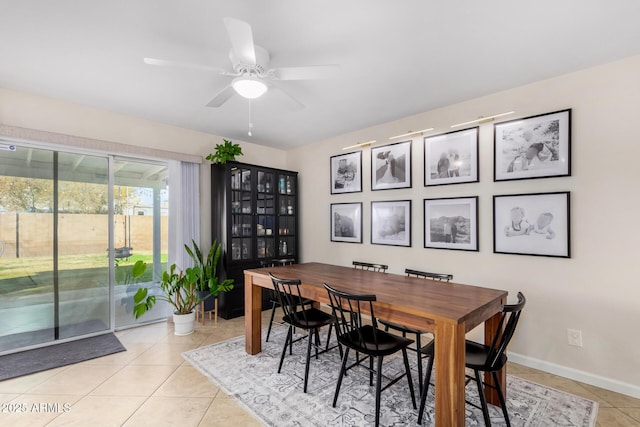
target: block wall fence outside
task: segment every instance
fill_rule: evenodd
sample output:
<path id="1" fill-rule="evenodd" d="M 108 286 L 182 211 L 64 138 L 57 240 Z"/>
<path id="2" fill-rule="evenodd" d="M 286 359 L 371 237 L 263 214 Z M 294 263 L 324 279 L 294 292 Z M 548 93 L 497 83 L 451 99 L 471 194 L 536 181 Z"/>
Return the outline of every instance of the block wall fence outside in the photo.
<path id="1" fill-rule="evenodd" d="M 1 258 L 14 258 L 18 255 L 23 258 L 42 256 L 51 256 L 53 248 L 53 215 L 49 213 L 5 213 L 0 213 L 0 239 L 4 244 L 4 252 Z M 107 215 L 87 214 L 59 214 L 59 252 L 60 256 L 87 254 L 107 254 L 108 242 L 108 219 Z M 140 252 L 152 253 L 153 247 L 153 217 L 146 215 L 134 215 L 130 216 L 114 215 L 114 243 L 116 248 L 126 246 L 133 247 L 133 253 Z M 161 216 L 162 251 L 167 251 L 168 216 Z M 127 222 L 127 227 L 125 230 L 125 217 Z"/>

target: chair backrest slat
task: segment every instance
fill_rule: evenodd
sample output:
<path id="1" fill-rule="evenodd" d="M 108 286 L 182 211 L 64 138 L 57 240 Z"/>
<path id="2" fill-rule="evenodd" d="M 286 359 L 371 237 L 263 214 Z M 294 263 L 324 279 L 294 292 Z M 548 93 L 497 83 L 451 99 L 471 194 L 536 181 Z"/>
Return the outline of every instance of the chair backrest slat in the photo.
<path id="1" fill-rule="evenodd" d="M 300 280 L 276 278 L 273 274 L 269 273 L 270 278 L 271 278 L 278 301 L 283 310 L 285 316 L 295 321 L 307 323 L 307 315 L 300 291 Z"/>
<path id="2" fill-rule="evenodd" d="M 410 277 L 412 276 L 439 281 L 449 282 L 449 281 L 453 280 L 453 275 L 450 274 L 434 273 L 410 269 L 405 269 L 405 274 Z"/>
<path id="3" fill-rule="evenodd" d="M 373 307 L 373 302 L 377 300 L 375 295 L 363 295 L 351 294 L 333 289 L 332 287 L 325 283 L 324 285 L 327 290 L 329 297 L 329 304 L 332 309 L 334 318 L 337 320 L 336 326 L 338 337 L 344 336 L 348 336 L 352 339 L 358 338 L 359 345 L 364 347 L 368 341 L 362 334 L 363 320 L 362 322 L 364 306 L 368 309 L 373 328 L 373 337 L 375 350 L 379 350 L 377 332 L 377 323 Z"/>
<path id="4" fill-rule="evenodd" d="M 260 261 L 261 267 L 265 268 L 266 267 L 273 267 L 291 265 L 296 263 L 296 259 L 294 258 L 284 258 L 280 259 L 275 258 L 267 260 L 262 260 Z"/>
<path id="5" fill-rule="evenodd" d="M 374 271 L 379 272 L 384 272 L 388 269 L 388 265 L 364 262 L 357 261 L 353 261 L 352 263 L 354 267 L 354 269 L 358 269 Z"/>
<path id="6" fill-rule="evenodd" d="M 518 292 L 518 302 L 510 305 L 503 305 L 501 308 L 501 317 L 492 341 L 488 355 L 487 362 L 490 366 L 494 366 L 499 362 L 515 332 L 522 310 L 526 303 L 526 299 L 522 293 Z"/>

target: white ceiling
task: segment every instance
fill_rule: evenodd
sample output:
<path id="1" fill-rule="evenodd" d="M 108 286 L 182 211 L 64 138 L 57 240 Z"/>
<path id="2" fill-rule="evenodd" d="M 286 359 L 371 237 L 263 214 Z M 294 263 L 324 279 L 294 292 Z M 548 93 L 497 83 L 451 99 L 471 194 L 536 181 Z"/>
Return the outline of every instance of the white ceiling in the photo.
<path id="1" fill-rule="evenodd" d="M 313 1 L 289 0 L 109 0 L 0 0 L 0 87 L 43 95 L 227 137 L 280 148 L 297 146 L 520 85 L 634 55 L 640 54 L 640 0 L 542 0 L 525 2 L 509 0 L 335 0 Z M 331 80 L 281 82 L 282 86 L 307 106 L 299 112 L 291 109 L 283 96 L 274 90 L 252 103 L 253 137 L 248 137 L 249 101 L 236 96 L 218 109 L 204 107 L 231 79 L 204 71 L 156 67 L 143 64 L 142 57 L 154 57 L 230 68 L 228 53 L 230 46 L 222 19 L 228 15 L 251 23 L 255 42 L 270 51 L 272 67 L 323 64 L 341 64 L 340 74 Z"/>

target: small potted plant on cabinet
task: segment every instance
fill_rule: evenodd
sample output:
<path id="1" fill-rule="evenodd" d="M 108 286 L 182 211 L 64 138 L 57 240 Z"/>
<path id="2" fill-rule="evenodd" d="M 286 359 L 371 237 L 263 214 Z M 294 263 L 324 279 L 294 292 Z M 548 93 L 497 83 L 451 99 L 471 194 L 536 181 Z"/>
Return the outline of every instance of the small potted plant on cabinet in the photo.
<path id="1" fill-rule="evenodd" d="M 235 157 L 238 156 L 243 155 L 242 150 L 239 144 L 235 144 L 229 140 L 223 139 L 224 144 L 216 144 L 215 151 L 214 153 L 211 153 L 205 158 L 215 164 L 224 164 L 229 161 L 235 161 Z"/>

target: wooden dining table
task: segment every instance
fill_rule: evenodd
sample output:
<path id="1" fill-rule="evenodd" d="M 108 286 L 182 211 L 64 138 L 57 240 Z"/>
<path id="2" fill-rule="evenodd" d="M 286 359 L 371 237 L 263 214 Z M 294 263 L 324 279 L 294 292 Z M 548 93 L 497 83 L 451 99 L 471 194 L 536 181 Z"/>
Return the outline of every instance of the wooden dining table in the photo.
<path id="1" fill-rule="evenodd" d="M 393 274 L 359 270 L 347 267 L 318 263 L 305 263 L 286 266 L 245 270 L 245 314 L 246 352 L 253 355 L 261 352 L 261 330 L 262 288 L 274 289 L 269 273 L 281 278 L 301 280 L 301 296 L 322 303 L 329 303 L 328 293 L 324 287 L 324 282 L 338 290 L 356 294 L 374 294 L 377 298 L 374 307 L 375 317 L 434 333 L 435 340 L 435 420 L 437 426 L 463 426 L 465 422 L 465 334 L 484 322 L 484 339 L 487 344 L 491 342 L 498 326 L 501 305 L 506 303 L 507 291 L 453 283 L 447 283 Z M 504 368 L 498 375 L 499 382 L 495 385 L 490 375 L 485 374 L 485 382 L 501 387 L 506 394 L 506 372 Z M 489 403 L 500 406 L 496 392 L 487 387 L 485 391 Z"/>

